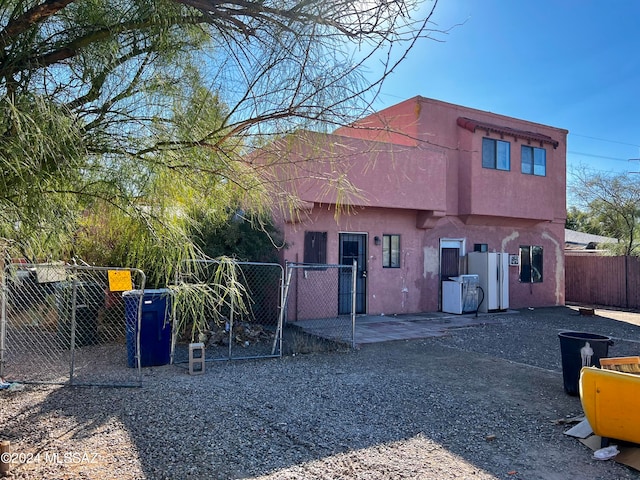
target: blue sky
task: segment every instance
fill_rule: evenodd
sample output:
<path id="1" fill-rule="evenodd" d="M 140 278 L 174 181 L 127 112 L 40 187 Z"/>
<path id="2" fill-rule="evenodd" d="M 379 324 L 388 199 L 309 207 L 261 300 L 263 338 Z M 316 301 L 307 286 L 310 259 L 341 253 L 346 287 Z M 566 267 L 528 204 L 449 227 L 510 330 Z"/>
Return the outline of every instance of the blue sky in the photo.
<path id="1" fill-rule="evenodd" d="M 567 169 L 570 177 L 571 170 L 582 166 L 599 171 L 617 173 L 640 172 L 640 161 L 628 161 L 640 156 L 640 0 L 615 0 L 611 2 L 586 0 L 440 0 L 432 18 L 433 28 L 450 29 L 447 34 L 433 34 L 439 41 L 423 40 L 384 86 L 376 108 L 382 108 L 417 95 L 524 119 L 569 130 L 567 153 Z M 432 6 L 429 0 L 424 7 Z"/>

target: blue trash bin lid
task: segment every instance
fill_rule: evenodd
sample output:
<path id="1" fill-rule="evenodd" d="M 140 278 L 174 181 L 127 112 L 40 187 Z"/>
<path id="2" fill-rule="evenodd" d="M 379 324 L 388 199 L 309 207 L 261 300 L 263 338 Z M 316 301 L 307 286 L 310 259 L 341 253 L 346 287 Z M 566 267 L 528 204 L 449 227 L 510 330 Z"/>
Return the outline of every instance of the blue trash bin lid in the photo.
<path id="1" fill-rule="evenodd" d="M 169 295 L 172 293 L 171 289 L 166 288 L 157 289 L 129 290 L 122 293 L 123 297 L 126 296 L 139 296 L 144 294 L 146 296 L 154 296 Z"/>

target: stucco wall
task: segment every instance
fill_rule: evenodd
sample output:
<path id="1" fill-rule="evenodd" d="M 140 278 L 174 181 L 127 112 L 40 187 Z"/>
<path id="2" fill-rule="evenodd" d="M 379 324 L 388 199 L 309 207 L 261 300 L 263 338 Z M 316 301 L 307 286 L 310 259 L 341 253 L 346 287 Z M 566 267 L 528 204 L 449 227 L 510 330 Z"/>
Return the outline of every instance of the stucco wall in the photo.
<path id="1" fill-rule="evenodd" d="M 566 130 L 418 96 L 395 105 L 364 119 L 353 128 L 345 127 L 336 130 L 340 135 L 381 140 L 391 142 L 440 148 L 447 153 L 447 166 L 446 177 L 447 193 L 447 213 L 451 215 L 478 216 L 500 216 L 505 218 L 562 221 L 566 216 Z M 482 140 L 484 136 L 508 141 L 511 145 L 511 171 L 502 171 L 483 168 L 481 162 Z M 473 133 L 459 126 L 456 121 L 460 116 L 524 132 L 550 137 L 558 145 L 542 144 L 507 135 L 485 132 L 480 129 Z M 521 174 L 521 148 L 522 144 L 545 148 L 547 157 L 547 170 L 545 177 Z"/>
<path id="2" fill-rule="evenodd" d="M 564 303 L 564 224 L 566 210 L 566 130 L 419 97 L 415 97 L 368 117 L 352 127 L 339 128 L 334 135 L 314 134 L 290 145 L 297 146 L 286 153 L 296 160 L 296 166 L 306 164 L 307 172 L 324 170 L 348 181 L 359 191 L 358 195 L 340 198 L 333 193 L 326 178 L 310 175 L 298 178 L 294 189 L 307 206 L 300 223 L 284 223 L 285 237 L 289 247 L 285 254 L 286 260 L 302 262 L 304 255 L 304 230 L 328 232 L 327 262 L 339 262 L 339 232 L 367 233 L 367 314 L 409 313 L 438 310 L 440 306 L 440 242 L 444 239 L 461 239 L 464 243 L 463 256 L 477 243 L 489 245 L 487 250 L 517 255 L 521 245 L 543 247 L 544 281 L 533 284 L 519 282 L 519 267 L 509 267 L 510 306 L 514 308 L 560 305 Z M 485 136 L 502 139 L 511 143 L 511 167 L 509 172 L 482 167 L 482 140 Z M 546 148 L 546 175 L 541 177 L 521 173 L 521 144 Z M 385 234 L 401 234 L 401 268 L 382 268 L 382 245 L 375 245 L 374 238 Z M 353 208 L 336 219 L 334 203 L 350 204 Z M 474 125 L 484 122 L 485 130 L 468 128 L 468 123 L 457 123 L 460 117 L 472 119 Z M 498 125 L 501 129 L 498 134 L 487 125 Z"/>
<path id="3" fill-rule="evenodd" d="M 283 258 L 288 261 L 302 262 L 304 255 L 304 231 L 327 231 L 327 263 L 334 264 L 339 263 L 339 233 L 367 233 L 367 294 L 368 300 L 367 311 L 372 314 L 389 313 L 405 313 L 422 311 L 421 303 L 422 291 L 426 284 L 422 275 L 423 271 L 422 231 L 415 228 L 416 212 L 411 210 L 397 210 L 373 208 L 357 209 L 353 215 L 339 217 L 340 227 L 336 221 L 333 208 L 316 207 L 305 224 L 288 224 L 284 225 L 288 246 Z M 385 234 L 401 234 L 401 268 L 382 268 L 382 245 L 375 245 L 375 236 L 381 237 Z"/>
<path id="4" fill-rule="evenodd" d="M 433 229 L 416 229 L 416 211 L 370 208 L 358 209 L 354 215 L 339 218 L 340 226 L 336 221 L 332 207 L 316 207 L 310 215 L 308 226 L 301 224 L 288 224 L 284 226 L 289 244 L 284 256 L 286 260 L 301 262 L 304 257 L 304 230 L 327 231 L 327 263 L 339 263 L 339 232 L 364 233 L 368 235 L 367 248 L 367 314 L 413 313 L 439 310 L 440 285 L 439 281 L 440 239 L 463 239 L 466 253 L 473 249 L 474 242 L 488 244 L 488 250 L 518 254 L 520 245 L 533 245 L 542 246 L 544 250 L 544 277 L 542 283 L 524 284 L 519 282 L 519 267 L 509 267 L 510 293 L 510 307 L 517 308 L 559 305 L 564 304 L 563 244 L 556 239 L 562 238 L 565 226 L 550 223 L 537 225 L 529 228 L 497 226 L 467 226 L 455 217 L 446 217 L 439 220 Z M 374 238 L 385 234 L 401 234 L 401 268 L 382 268 L 382 245 L 375 245 Z"/>
<path id="5" fill-rule="evenodd" d="M 337 135 L 328 135 L 303 132 L 293 139 L 281 142 L 263 155 L 263 162 L 275 164 L 273 169 L 287 191 L 294 192 L 301 201 L 314 203 L 393 208 L 411 208 L 443 211 L 447 209 L 447 175 L 450 169 L 446 151 L 424 145 L 411 147 L 366 141 Z M 283 163 L 282 158 L 289 159 Z"/>

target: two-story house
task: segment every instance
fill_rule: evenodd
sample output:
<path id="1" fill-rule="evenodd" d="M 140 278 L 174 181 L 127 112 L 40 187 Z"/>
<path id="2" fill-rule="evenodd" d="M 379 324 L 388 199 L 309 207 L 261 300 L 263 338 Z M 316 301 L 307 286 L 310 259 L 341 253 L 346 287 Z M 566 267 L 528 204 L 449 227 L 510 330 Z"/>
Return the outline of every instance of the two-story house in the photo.
<path id="1" fill-rule="evenodd" d="M 295 193 L 300 202 L 281 217 L 281 228 L 288 246 L 283 255 L 287 261 L 343 264 L 358 259 L 358 313 L 378 314 L 409 313 L 440 310 L 442 303 L 442 281 L 466 272 L 469 251 L 503 252 L 509 255 L 508 280 L 509 307 L 515 308 L 560 305 L 564 303 L 564 228 L 566 213 L 566 130 L 416 96 L 329 134 L 301 132 L 282 141 L 273 152 L 285 158 L 279 174 L 284 189 Z"/>

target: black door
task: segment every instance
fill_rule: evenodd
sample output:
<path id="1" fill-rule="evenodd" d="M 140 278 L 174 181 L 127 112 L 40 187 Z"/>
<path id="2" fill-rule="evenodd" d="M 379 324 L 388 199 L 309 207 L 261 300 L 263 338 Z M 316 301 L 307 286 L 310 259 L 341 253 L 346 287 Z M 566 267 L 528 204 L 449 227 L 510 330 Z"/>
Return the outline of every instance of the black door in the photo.
<path id="1" fill-rule="evenodd" d="M 459 248 L 441 248 L 441 281 L 445 281 L 452 277 L 459 276 L 459 268 L 460 252 Z"/>
<path id="2" fill-rule="evenodd" d="M 353 265 L 353 261 L 357 260 L 356 295 L 356 303 L 355 308 L 357 314 L 366 313 L 366 280 L 367 270 L 366 259 L 366 246 L 367 234 L 346 234 L 340 234 L 340 265 Z M 341 268 L 339 280 L 339 314 L 347 314 L 351 313 L 352 296 L 351 297 L 352 285 L 352 281 L 351 270 Z"/>

